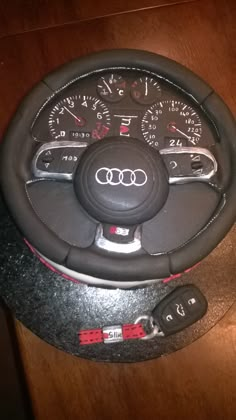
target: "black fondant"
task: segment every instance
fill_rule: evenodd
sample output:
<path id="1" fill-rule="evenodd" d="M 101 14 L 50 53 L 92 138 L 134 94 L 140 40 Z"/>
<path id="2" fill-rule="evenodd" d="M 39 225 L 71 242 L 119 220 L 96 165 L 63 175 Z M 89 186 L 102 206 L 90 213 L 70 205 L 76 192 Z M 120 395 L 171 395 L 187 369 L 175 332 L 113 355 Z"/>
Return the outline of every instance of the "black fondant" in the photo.
<path id="1" fill-rule="evenodd" d="M 142 227 L 142 246 L 148 253 L 152 254 L 166 252 L 176 249 L 188 241 L 193 237 L 205 226 L 212 216 L 222 196 L 208 185 L 203 183 L 190 183 L 188 184 L 170 186 L 168 198 L 165 204 L 156 217 L 144 223 Z"/>
<path id="2" fill-rule="evenodd" d="M 100 361 L 119 362 L 137 362 L 155 358 L 175 351 L 188 345 L 206 333 L 224 316 L 236 299 L 235 276 L 235 228 L 201 265 L 179 279 L 165 284 L 160 283 L 147 287 L 134 290 L 108 290 L 91 287 L 64 279 L 44 266 L 28 248 L 25 244 L 3 205 L 0 197 L 0 241 L 1 245 L 0 262 L 0 294 L 18 319 L 35 334 L 59 349 L 84 358 Z M 193 283 L 199 288 L 207 299 L 209 304 L 207 313 L 202 320 L 185 330 L 174 335 L 165 338 L 157 337 L 151 340 L 131 340 L 120 343 L 110 344 L 97 344 L 86 346 L 79 346 L 78 334 L 80 330 L 95 328 L 112 325 L 133 323 L 140 314 L 150 314 L 159 301 L 176 287 L 187 283 Z"/>
<path id="3" fill-rule="evenodd" d="M 133 225 L 141 223 L 153 217 L 158 212 L 165 202 L 168 194 L 168 187 L 167 172 L 164 164 L 158 152 L 139 140 L 135 139 L 125 139 L 121 137 L 111 138 L 95 143 L 86 150 L 81 159 L 74 178 L 74 183 L 75 191 L 80 202 L 93 217 L 101 222 L 128 225 Z"/>
<path id="4" fill-rule="evenodd" d="M 97 225 L 95 221 L 84 212 L 75 196 L 72 183 L 65 183 L 54 181 L 37 181 L 27 186 L 27 191 L 34 210 L 41 217 L 43 222 L 47 226 L 64 241 L 71 245 L 86 248 L 90 246 L 94 241 Z"/>
<path id="5" fill-rule="evenodd" d="M 103 51 L 82 57 L 62 66 L 54 72 L 46 76 L 44 80 L 47 86 L 54 91 L 58 91 L 64 86 L 76 80 L 82 75 L 104 69 L 116 67 L 132 68 L 143 69 L 158 75 L 169 81 L 182 89 L 200 104 L 203 102 L 212 91 L 212 88 L 195 74 L 185 67 L 175 61 L 163 56 L 151 52 L 131 49 L 120 49 L 118 50 L 111 50 Z"/>
<path id="6" fill-rule="evenodd" d="M 96 249 L 85 250 L 75 247 L 71 247 L 66 263 L 67 267 L 73 270 L 81 272 L 92 276 L 109 280 L 126 281 L 140 281 L 146 279 L 156 279 L 170 276 L 169 259 L 168 255 L 162 255 L 157 258 L 153 256 L 138 254 L 133 256 L 111 255 L 111 253 L 102 253 L 96 252 Z"/>
<path id="7" fill-rule="evenodd" d="M 33 209 L 26 194 L 25 183 L 31 179 L 30 162 L 36 148 L 36 144 L 29 134 L 31 126 L 37 113 L 42 105 L 58 90 L 78 77 L 100 69 L 118 66 L 137 68 L 152 72 L 177 85 L 199 103 L 208 114 L 218 130 L 220 145 L 224 154 L 223 162 L 233 169 L 228 172 L 223 184 L 224 195 L 218 210 L 200 234 L 196 235 L 194 239 L 170 255 L 171 261 L 171 273 L 181 271 L 202 259 L 221 241 L 234 222 L 236 213 L 236 179 L 235 175 L 236 161 L 236 127 L 233 117 L 228 109 L 217 95 L 212 92 L 211 88 L 190 71 L 178 64 L 166 58 L 150 53 L 133 50 L 121 50 L 104 52 L 79 59 L 63 67 L 45 78 L 43 82 L 37 85 L 21 104 L 7 131 L 1 151 L 1 184 L 7 204 L 15 221 L 24 235 L 40 252 L 56 262 L 64 263 L 70 250 L 70 245 L 60 239 L 40 221 Z M 137 273 L 136 262 L 141 266 L 145 267 L 148 259 L 148 274 L 140 268 L 139 279 L 146 279 L 147 275 L 151 277 L 158 277 L 163 273 L 162 256 L 158 255 L 154 257 L 143 256 L 133 257 L 125 279 L 134 278 Z M 88 256 L 98 262 L 98 272 L 102 273 L 104 268 L 106 275 L 112 278 L 113 272 L 112 264 L 104 266 L 108 262 L 94 249 L 88 252 Z M 80 266 L 73 256 L 81 252 L 77 249 L 73 249 L 68 259 L 76 269 L 83 273 L 85 257 Z M 120 257 L 119 262 L 121 267 L 126 258 Z M 157 267 L 162 267 L 159 274 Z M 87 251 L 83 251 L 84 257 Z"/>

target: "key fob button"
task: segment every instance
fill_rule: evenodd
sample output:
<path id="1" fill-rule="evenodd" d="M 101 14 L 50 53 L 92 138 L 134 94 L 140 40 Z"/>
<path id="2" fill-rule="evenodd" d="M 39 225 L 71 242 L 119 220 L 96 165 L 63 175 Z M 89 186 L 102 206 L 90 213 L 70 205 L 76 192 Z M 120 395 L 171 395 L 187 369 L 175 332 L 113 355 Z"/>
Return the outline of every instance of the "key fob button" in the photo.
<path id="1" fill-rule="evenodd" d="M 175 315 L 179 320 L 184 319 L 187 317 L 187 309 L 183 301 L 183 299 L 181 299 L 177 297 L 177 298 L 172 301 L 170 306 Z"/>
<path id="2" fill-rule="evenodd" d="M 188 311 L 192 313 L 197 312 L 201 312 L 202 302 L 199 298 L 197 294 L 194 290 L 190 290 L 184 293 L 182 298 L 186 307 L 187 307 Z"/>
<path id="3" fill-rule="evenodd" d="M 165 325 L 165 326 L 167 329 L 178 324 L 178 321 L 175 316 L 173 311 L 172 310 L 169 305 L 163 310 L 162 316 L 162 320 Z"/>
<path id="4" fill-rule="evenodd" d="M 188 327 L 189 327 L 203 317 L 207 311 L 207 300 L 198 288 L 193 285 L 184 285 L 176 288 L 159 302 L 152 312 L 153 319 L 160 328 L 160 329 L 165 336 L 171 335 L 183 330 Z"/>

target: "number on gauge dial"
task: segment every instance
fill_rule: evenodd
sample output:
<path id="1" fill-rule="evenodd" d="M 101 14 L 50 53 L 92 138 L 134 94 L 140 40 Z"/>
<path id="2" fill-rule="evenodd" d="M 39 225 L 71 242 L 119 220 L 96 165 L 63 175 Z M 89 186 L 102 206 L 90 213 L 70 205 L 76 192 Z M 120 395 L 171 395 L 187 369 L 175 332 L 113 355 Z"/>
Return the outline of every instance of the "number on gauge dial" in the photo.
<path id="1" fill-rule="evenodd" d="M 152 146 L 158 149 L 173 147 L 178 147 L 197 146 L 200 141 L 202 134 L 202 122 L 197 112 L 190 106 L 183 102 L 176 100 L 167 100 L 156 103 L 147 110 L 142 120 L 141 126 L 144 139 Z"/>
<path id="2" fill-rule="evenodd" d="M 69 140 L 74 141 L 78 140 L 81 141 L 98 140 L 106 136 L 109 131 L 111 123 L 111 119 L 109 110 L 105 104 L 100 100 L 91 96 L 74 95 L 63 99 L 54 106 L 49 116 L 49 120 L 48 122 L 51 135 L 57 140 Z"/>

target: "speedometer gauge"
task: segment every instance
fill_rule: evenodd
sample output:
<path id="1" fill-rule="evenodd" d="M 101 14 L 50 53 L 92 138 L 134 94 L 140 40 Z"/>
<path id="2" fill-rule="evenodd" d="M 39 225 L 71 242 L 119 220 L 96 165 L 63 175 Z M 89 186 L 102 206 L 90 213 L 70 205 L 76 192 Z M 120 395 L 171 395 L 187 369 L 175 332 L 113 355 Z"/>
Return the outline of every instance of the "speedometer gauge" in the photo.
<path id="1" fill-rule="evenodd" d="M 85 141 L 94 140 L 98 140 L 106 136 L 110 128 L 111 120 L 109 109 L 107 107 L 101 100 L 91 96 L 74 95 L 61 100 L 55 105 L 50 113 L 48 122 L 51 135 L 58 140 L 70 140 L 74 141 L 79 140 Z"/>
<path id="2" fill-rule="evenodd" d="M 190 106 L 183 102 L 176 100 L 165 100 L 167 101 L 162 101 L 155 104 L 148 109 L 143 117 L 141 126 L 144 139 L 152 146 L 159 149 L 170 147 L 177 147 L 196 146 L 200 141 L 202 133 L 202 122 L 197 112 Z"/>

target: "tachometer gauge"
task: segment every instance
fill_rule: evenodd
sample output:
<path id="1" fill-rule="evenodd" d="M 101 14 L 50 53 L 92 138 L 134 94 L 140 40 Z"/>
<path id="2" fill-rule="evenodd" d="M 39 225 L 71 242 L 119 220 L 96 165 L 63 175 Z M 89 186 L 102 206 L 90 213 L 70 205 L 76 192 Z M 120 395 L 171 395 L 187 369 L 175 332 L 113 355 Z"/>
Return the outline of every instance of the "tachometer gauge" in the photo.
<path id="1" fill-rule="evenodd" d="M 149 108 L 146 112 L 142 120 L 141 126 L 144 138 L 150 145 L 159 149 L 170 147 L 177 147 L 196 146 L 200 141 L 202 133 L 202 122 L 197 112 L 190 106 L 178 100 L 168 100 L 164 101 L 160 101 Z"/>
<path id="2" fill-rule="evenodd" d="M 97 89 L 98 94 L 105 100 L 109 102 L 118 102 L 125 96 L 126 92 L 126 82 L 121 76 L 112 73 L 101 77 L 98 82 Z"/>
<path id="3" fill-rule="evenodd" d="M 131 91 L 130 89 L 131 96 L 136 102 L 144 105 L 148 105 L 152 104 L 160 98 L 161 94 L 161 90 L 160 86 L 156 80 L 152 78 L 148 77 L 141 77 L 133 82 L 131 86 Z"/>
<path id="4" fill-rule="evenodd" d="M 101 100 L 91 96 L 74 95 L 63 99 L 54 106 L 50 114 L 48 123 L 50 132 L 53 137 L 58 140 L 87 141 L 100 139 L 106 136 L 110 128 L 111 120 L 109 109 L 106 106 Z"/>

